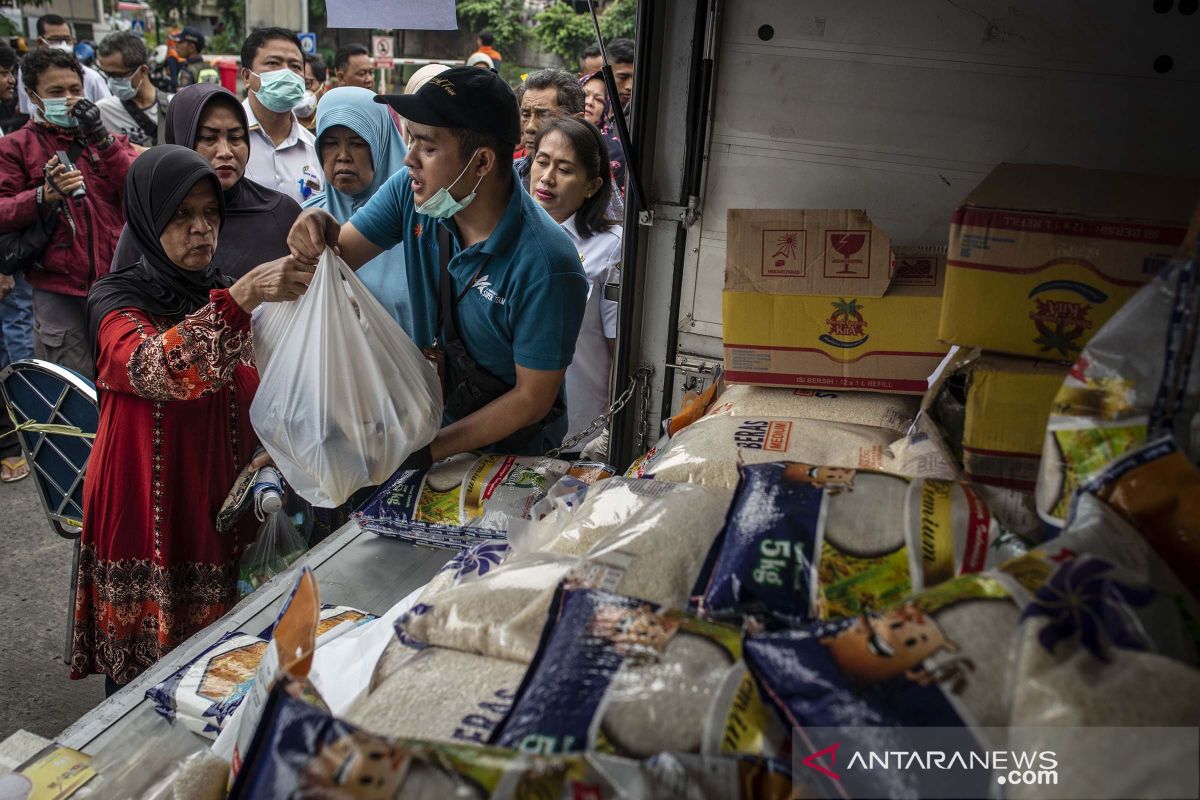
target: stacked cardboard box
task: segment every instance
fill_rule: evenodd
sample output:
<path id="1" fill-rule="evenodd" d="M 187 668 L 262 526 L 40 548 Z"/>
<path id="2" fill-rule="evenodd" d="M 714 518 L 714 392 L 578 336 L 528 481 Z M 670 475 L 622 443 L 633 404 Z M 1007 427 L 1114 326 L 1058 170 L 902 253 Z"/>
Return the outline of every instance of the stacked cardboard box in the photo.
<path id="1" fill-rule="evenodd" d="M 1138 288 L 1151 280 L 1178 249 L 1200 192 L 1196 181 L 1059 166 L 1004 164 L 992 171 L 954 212 L 950 229 L 948 267 L 939 331 L 941 341 L 988 351 L 981 357 L 961 361 L 959 388 L 964 388 L 961 455 L 967 475 L 978 482 L 1024 491 L 1031 490 L 1038 471 L 1045 427 L 1057 389 L 1083 346 Z"/>
<path id="2" fill-rule="evenodd" d="M 926 379 L 949 349 L 937 339 L 946 264 L 944 248 L 893 248 L 890 238 L 860 210 L 768 210 L 730 210 L 723 312 L 725 371 L 729 382 L 814 389 L 857 390 L 918 395 L 926 390 Z"/>

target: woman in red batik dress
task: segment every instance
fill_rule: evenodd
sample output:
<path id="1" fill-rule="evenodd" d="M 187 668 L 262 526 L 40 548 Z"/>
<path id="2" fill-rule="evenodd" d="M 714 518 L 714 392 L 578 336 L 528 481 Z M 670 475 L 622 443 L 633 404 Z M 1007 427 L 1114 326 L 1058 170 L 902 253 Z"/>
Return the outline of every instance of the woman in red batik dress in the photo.
<path id="1" fill-rule="evenodd" d="M 219 181 L 209 162 L 190 149 L 165 144 L 140 155 L 128 172 L 125 197 L 127 226 L 136 243 L 139 257 L 96 283 L 89 295 L 89 325 L 95 354 L 101 417 L 85 481 L 84 520 L 70 677 L 104 673 L 109 694 L 127 683 L 192 634 L 221 617 L 236 601 L 237 560 L 255 533 L 250 520 L 225 535 L 215 532 L 215 518 L 227 493 L 258 447 L 248 414 L 258 383 L 251 342 L 250 312 L 262 301 L 292 300 L 304 293 L 312 273 L 288 258 L 260 265 L 232 285 L 210 266 L 225 213 Z"/>

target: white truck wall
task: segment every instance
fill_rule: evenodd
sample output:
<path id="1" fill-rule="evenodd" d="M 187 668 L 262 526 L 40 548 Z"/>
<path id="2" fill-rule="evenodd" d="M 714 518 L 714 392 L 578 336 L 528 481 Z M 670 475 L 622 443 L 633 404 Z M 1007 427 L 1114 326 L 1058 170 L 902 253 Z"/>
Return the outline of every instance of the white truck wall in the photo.
<path id="1" fill-rule="evenodd" d="M 1200 106 L 1195 101 L 1200 83 L 1200 14 L 1155 13 L 1150 2 L 1031 0 L 730 0 L 722 1 L 710 152 L 700 221 L 688 233 L 681 306 L 676 320 L 643 319 L 641 358 L 663 364 L 667 324 L 679 326 L 679 352 L 720 360 L 726 210 L 740 207 L 861 207 L 900 244 L 944 244 L 952 209 L 993 166 L 1003 161 L 1046 162 L 1164 174 L 1200 174 Z M 644 314 L 655 314 L 665 307 L 663 255 L 673 251 L 674 226 L 658 223 L 651 233 Z M 685 122 L 681 112 L 666 110 L 659 114 L 654 189 L 662 192 L 659 169 L 675 175 L 681 155 L 662 141 Z M 672 69 L 686 70 L 686 55 L 665 52 L 661 80 L 678 84 Z M 1161 55 L 1174 60 L 1169 72 L 1155 72 Z M 674 203 L 678 198 L 651 192 L 655 200 Z M 758 34 L 764 24 L 774 29 L 769 41 Z"/>

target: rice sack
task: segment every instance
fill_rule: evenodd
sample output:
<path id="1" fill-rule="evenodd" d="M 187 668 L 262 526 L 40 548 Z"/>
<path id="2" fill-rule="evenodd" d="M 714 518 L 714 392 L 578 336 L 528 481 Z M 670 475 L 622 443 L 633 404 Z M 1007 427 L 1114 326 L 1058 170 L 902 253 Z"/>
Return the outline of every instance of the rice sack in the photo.
<path id="1" fill-rule="evenodd" d="M 535 653 L 556 588 L 568 575 L 578 584 L 615 591 L 673 608 L 684 608 L 710 548 L 722 526 L 731 496 L 728 492 L 695 486 L 652 481 L 612 478 L 588 489 L 578 504 L 530 525 L 523 535 L 524 549 L 502 560 L 493 545 L 462 553 L 434 577 L 414 608 L 397 623 L 406 642 L 441 646 L 528 663 Z"/>
<path id="2" fill-rule="evenodd" d="M 740 631 L 633 598 L 566 585 L 558 592 L 545 635 L 522 684 L 512 710 L 492 737 L 491 744 L 543 755 L 595 750 L 642 758 L 664 751 L 712 754 L 741 752 L 774 755 L 782 744 L 783 734 L 768 720 L 741 661 Z"/>
<path id="3" fill-rule="evenodd" d="M 229 796 L 234 800 L 263 800 L 284 797 L 377 800 L 426 800 L 433 798 L 512 800 L 519 798 L 589 798 L 593 800 L 625 800 L 632 797 L 666 800 L 785 800 L 809 795 L 794 793 L 790 769 L 782 762 L 750 757 L 699 757 L 682 754 L 661 754 L 642 762 L 601 754 L 541 757 L 498 748 L 387 738 L 370 733 L 295 699 L 284 684 L 271 693 L 243 769 L 239 773 Z"/>
<path id="4" fill-rule="evenodd" d="M 1012 683 L 1011 725 L 1020 727 L 1017 748 L 1054 750 L 1062 763 L 1074 765 L 1061 775 L 1053 796 L 1085 797 L 1182 796 L 1192 790 L 1178 766 L 1195 764 L 1195 744 L 1159 733 L 1163 727 L 1193 728 L 1200 715 L 1200 671 L 1197 667 L 1197 649 L 1200 626 L 1196 598 L 1123 517 L 1093 494 L 1083 492 L 1077 499 L 1066 531 L 1046 547 L 1062 563 L 1024 611 L 1016 645 Z M 1126 738 L 1094 732 L 1096 728 L 1140 727 L 1139 752 L 1154 754 L 1153 759 L 1130 758 Z M 1091 729 L 1087 735 L 1075 737 L 1054 736 L 1063 725 Z M 1030 789 L 1016 787 L 1009 797 L 1034 797 Z M 1063 560 L 1066 552 L 1081 554 Z"/>
<path id="5" fill-rule="evenodd" d="M 428 470 L 401 470 L 385 483 L 353 516 L 360 526 L 379 535 L 405 540 L 415 544 L 452 549 L 468 546 L 482 539 L 503 539 L 512 521 L 528 518 L 532 509 L 559 479 L 572 472 L 572 465 L 564 461 L 540 457 L 471 454 L 467 452 L 435 464 Z M 613 472 L 597 469 L 595 464 L 586 461 L 576 472 L 580 479 L 597 480 Z"/>
<path id="6" fill-rule="evenodd" d="M 734 489 L 738 480 L 739 463 L 761 463 L 780 460 L 793 460 L 851 468 L 886 468 L 886 449 L 896 437 L 894 433 L 884 429 L 840 423 L 784 418 L 747 418 L 720 416 L 695 422 L 672 437 L 669 444 L 640 466 L 638 476 L 668 481 L 694 483 L 717 488 Z"/>
<path id="7" fill-rule="evenodd" d="M 854 424 L 886 429 L 903 434 L 916 417 L 921 403 L 920 397 L 865 392 L 778 388 L 727 384 L 705 416 L 762 417 L 781 417 Z"/>
<path id="8" fill-rule="evenodd" d="M 884 473 L 781 462 L 742 467 L 740 482 L 724 528 L 716 542 L 695 593 L 695 607 L 704 616 L 728 621 L 751 615 L 766 623 L 795 625 L 818 619 L 845 617 L 889 606 L 919 590 L 962 574 L 978 572 L 1025 551 L 1018 537 L 1002 532 L 985 505 L 968 484 L 936 480 L 910 479 Z"/>
<path id="9" fill-rule="evenodd" d="M 392 738 L 413 738 L 448 742 L 483 744 L 508 712 L 526 668 L 515 662 L 435 647 L 416 651 L 346 712 L 346 721 L 373 733 Z"/>
<path id="10" fill-rule="evenodd" d="M 219 641 L 163 681 L 147 690 L 146 697 L 155 704 L 155 710 L 169 719 L 177 719 L 191 731 L 209 738 L 216 738 L 254 683 L 255 675 L 275 627 L 273 623 L 256 636 L 235 632 L 225 633 Z M 320 637 L 343 625 L 341 633 L 353 626 L 375 619 L 374 615 L 344 606 L 322 605 L 314 637 Z"/>
<path id="11" fill-rule="evenodd" d="M 268 638 L 229 631 L 219 641 L 164 680 L 146 691 L 146 698 L 154 703 L 156 711 L 169 719 L 177 720 L 194 733 L 214 739 L 226 721 L 242 701 L 253 682 L 256 671 L 268 645 Z"/>
<path id="12" fill-rule="evenodd" d="M 868 738 L 846 731 L 847 750 L 904 750 L 902 727 L 919 726 L 956 727 L 1005 725 L 1008 719 L 1008 654 L 1028 590 L 1006 576 L 990 573 L 960 576 L 885 611 L 813 623 L 792 630 L 748 635 L 744 643 L 745 659 L 761 690 L 789 730 L 864 726 L 874 731 Z M 943 790 L 936 771 L 919 773 L 921 781 L 913 785 L 909 776 L 895 771 L 842 771 L 841 786 L 852 796 L 936 796 Z M 833 744 L 804 735 L 792 740 L 796 754 L 804 758 Z M 983 749 L 965 731 L 960 744 L 969 749 Z M 984 773 L 978 789 L 986 797 L 990 775 Z"/>
<path id="13" fill-rule="evenodd" d="M 1085 495 L 1092 495 L 1105 502 L 1131 524 L 1180 581 L 1192 587 L 1192 593 L 1200 592 L 1200 469 L 1182 453 L 1176 439 L 1168 436 L 1149 442 L 1117 459 L 1077 492 L 1071 512 Z"/>
<path id="14" fill-rule="evenodd" d="M 1061 537 L 985 573 L 957 577 L 882 611 L 805 625 L 789 631 L 749 634 L 743 644 L 747 665 L 785 724 L 805 728 L 864 726 L 883 728 L 876 740 L 862 744 L 878 751 L 904 748 L 902 731 L 891 741 L 885 729 L 918 726 L 959 727 L 1000 727 L 1010 725 L 1171 725 L 1183 714 L 1195 715 L 1193 699 L 1179 702 L 1180 709 L 1163 710 L 1176 686 L 1192 686 L 1190 677 L 1177 684 L 1166 682 L 1194 670 L 1196 620 L 1182 586 L 1141 537 L 1095 497 L 1083 497 L 1075 521 Z M 851 793 L 876 795 L 899 789 L 887 780 L 910 781 L 913 775 L 874 773 L 847 787 Z M 821 741 L 793 741 L 800 754 L 820 751 Z M 937 792 L 936 783 L 907 785 L 922 797 Z M 1140 688 L 1132 689 L 1131 661 L 1141 661 Z M 1097 660 L 1084 664 L 1079 646 Z M 1042 650 L 1031 649 L 1030 635 Z M 1068 791 L 1064 796 L 1091 796 Z"/>
<path id="15" fill-rule="evenodd" d="M 1062 529 L 1075 490 L 1099 473 L 1111 462 L 1149 440 L 1170 434 L 1193 463 L 1200 461 L 1200 426 L 1196 412 L 1200 406 L 1200 349 L 1196 345 L 1200 320 L 1195 310 L 1200 302 L 1200 263 L 1195 258 L 1173 264 L 1135 294 L 1087 343 L 1055 399 L 1047 429 L 1036 494 L 1039 514 L 1048 527 Z"/>

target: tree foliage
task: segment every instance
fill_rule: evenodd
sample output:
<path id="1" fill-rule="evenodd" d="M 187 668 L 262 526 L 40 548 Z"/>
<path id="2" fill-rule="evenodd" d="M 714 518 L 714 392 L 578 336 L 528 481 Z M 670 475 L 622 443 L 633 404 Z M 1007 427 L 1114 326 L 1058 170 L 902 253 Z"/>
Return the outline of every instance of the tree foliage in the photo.
<path id="1" fill-rule="evenodd" d="M 521 17 L 523 6 L 522 0 L 457 0 L 457 14 L 460 27 L 477 33 L 484 30 L 490 31 L 495 38 L 497 49 L 503 52 L 506 47 L 513 47 L 523 41 L 527 34 L 527 29 Z"/>
<path id="2" fill-rule="evenodd" d="M 595 42 L 595 30 L 589 12 L 577 13 L 570 3 L 558 2 L 549 6 L 535 18 L 536 27 L 532 31 L 533 38 L 545 49 L 561 57 L 573 66 L 577 61 L 583 49 Z M 606 41 L 622 37 L 633 37 L 635 26 L 636 0 L 613 0 L 599 15 L 601 33 Z"/>
<path id="3" fill-rule="evenodd" d="M 191 8 L 194 4 L 193 0 L 148 0 L 149 4 L 156 15 L 160 17 L 164 20 L 168 20 L 172 19 L 173 14 L 177 13 L 180 19 L 184 19 Z"/>

